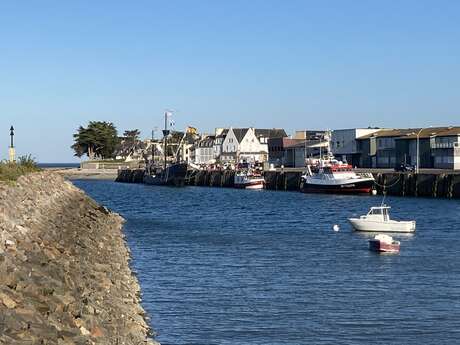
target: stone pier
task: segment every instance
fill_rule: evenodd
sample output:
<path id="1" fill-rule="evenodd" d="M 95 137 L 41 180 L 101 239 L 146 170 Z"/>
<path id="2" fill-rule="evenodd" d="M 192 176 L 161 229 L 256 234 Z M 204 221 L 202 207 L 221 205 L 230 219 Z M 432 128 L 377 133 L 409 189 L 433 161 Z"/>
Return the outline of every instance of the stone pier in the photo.
<path id="1" fill-rule="evenodd" d="M 51 172 L 40 172 L 21 177 L 16 184 L 0 184 L 0 344 L 46 344 L 50 345 L 79 344 L 133 345 L 144 344 L 158 344 L 150 338 L 151 332 L 145 320 L 145 313 L 140 304 L 140 287 L 129 266 L 130 255 L 122 231 L 123 218 L 98 204 L 59 175 Z"/>

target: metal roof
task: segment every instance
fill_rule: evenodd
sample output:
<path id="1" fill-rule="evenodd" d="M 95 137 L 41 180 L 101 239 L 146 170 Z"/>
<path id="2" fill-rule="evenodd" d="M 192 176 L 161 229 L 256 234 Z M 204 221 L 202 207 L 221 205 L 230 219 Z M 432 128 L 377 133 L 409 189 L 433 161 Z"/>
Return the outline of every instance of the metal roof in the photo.
<path id="1" fill-rule="evenodd" d="M 417 131 L 417 129 L 383 129 L 385 130 L 380 130 L 376 132 L 366 135 L 362 136 L 356 139 L 359 140 L 372 138 L 385 137 L 398 137 L 406 135 L 415 131 Z"/>
<path id="2" fill-rule="evenodd" d="M 429 138 L 435 136 L 456 136 L 460 135 L 460 126 L 454 126 L 456 127 L 450 126 L 452 127 L 437 127 L 417 128 L 399 129 L 381 130 L 368 135 L 363 136 L 356 139 L 358 140 L 371 138 L 388 137 L 396 137 L 401 140 L 408 139 L 416 139 L 417 137 L 422 138 Z"/>

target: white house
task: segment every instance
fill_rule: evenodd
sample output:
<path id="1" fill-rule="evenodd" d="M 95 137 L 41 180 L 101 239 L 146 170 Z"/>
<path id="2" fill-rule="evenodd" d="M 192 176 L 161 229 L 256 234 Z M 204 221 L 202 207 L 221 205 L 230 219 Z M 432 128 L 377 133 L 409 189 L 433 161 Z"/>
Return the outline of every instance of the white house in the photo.
<path id="1" fill-rule="evenodd" d="M 215 158 L 218 162 L 220 158 L 222 151 L 222 145 L 225 138 L 228 132 L 228 129 L 220 128 L 216 128 L 215 131 L 215 137 L 213 145 L 214 160 Z"/>
<path id="2" fill-rule="evenodd" d="M 215 162 L 214 147 L 215 136 L 206 136 L 198 141 L 194 146 L 194 164 L 209 164 Z"/>
<path id="3" fill-rule="evenodd" d="M 284 130 L 280 129 L 264 129 L 244 128 L 231 128 L 228 131 L 222 143 L 220 157 L 220 161 L 226 163 L 234 163 L 243 161 L 250 162 L 263 162 L 268 160 L 268 139 L 276 137 L 285 137 L 287 136 Z"/>

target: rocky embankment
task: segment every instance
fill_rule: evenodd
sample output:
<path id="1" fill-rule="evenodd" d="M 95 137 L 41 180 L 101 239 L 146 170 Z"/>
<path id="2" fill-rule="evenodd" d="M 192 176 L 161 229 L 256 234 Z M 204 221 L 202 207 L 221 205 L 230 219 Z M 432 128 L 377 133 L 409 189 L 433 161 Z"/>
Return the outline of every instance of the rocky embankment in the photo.
<path id="1" fill-rule="evenodd" d="M 140 305 L 140 288 L 128 265 L 129 253 L 122 232 L 123 218 L 100 206 L 78 189 L 57 174 L 50 172 L 43 172 L 21 177 L 15 185 L 0 184 L 0 344 L 96 344 L 119 345 L 158 344 L 149 338 L 149 329 L 144 319 L 144 311 Z"/>

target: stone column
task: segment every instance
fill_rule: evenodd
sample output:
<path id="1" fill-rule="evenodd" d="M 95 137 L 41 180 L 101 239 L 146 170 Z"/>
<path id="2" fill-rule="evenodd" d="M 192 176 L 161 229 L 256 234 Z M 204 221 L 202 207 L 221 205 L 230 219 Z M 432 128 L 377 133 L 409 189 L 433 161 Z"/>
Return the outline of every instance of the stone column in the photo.
<path id="1" fill-rule="evenodd" d="M 14 163 L 15 161 L 15 149 L 14 147 L 10 147 L 9 150 L 9 161 L 10 163 Z"/>

